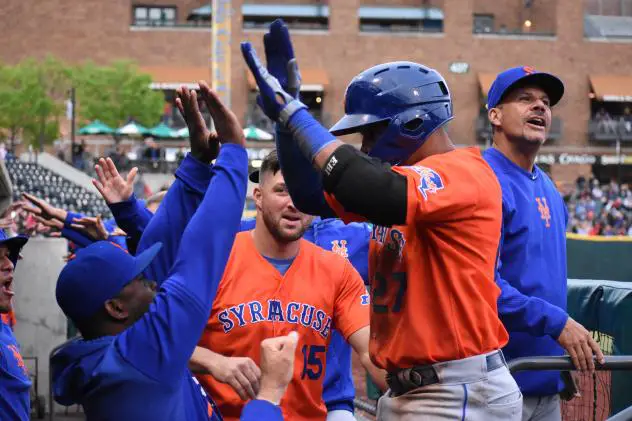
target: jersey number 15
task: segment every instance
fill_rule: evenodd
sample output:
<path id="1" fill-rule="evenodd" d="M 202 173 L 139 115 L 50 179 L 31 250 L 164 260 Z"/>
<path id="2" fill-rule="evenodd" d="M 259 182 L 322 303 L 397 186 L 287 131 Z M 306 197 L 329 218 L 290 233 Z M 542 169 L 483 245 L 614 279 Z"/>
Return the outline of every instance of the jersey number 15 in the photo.
<path id="1" fill-rule="evenodd" d="M 323 372 L 323 362 L 322 357 L 325 355 L 326 347 L 318 345 L 305 345 L 302 347 L 303 361 L 303 370 L 300 378 L 303 379 L 307 376 L 311 380 L 318 380 Z"/>

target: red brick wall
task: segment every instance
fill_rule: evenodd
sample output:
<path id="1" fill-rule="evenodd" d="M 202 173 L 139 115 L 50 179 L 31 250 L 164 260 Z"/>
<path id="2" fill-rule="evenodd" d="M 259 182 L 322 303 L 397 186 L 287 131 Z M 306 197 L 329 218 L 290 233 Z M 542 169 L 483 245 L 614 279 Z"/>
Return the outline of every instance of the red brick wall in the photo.
<path id="1" fill-rule="evenodd" d="M 477 73 L 482 72 L 496 72 L 507 67 L 527 64 L 559 74 L 566 83 L 566 96 L 553 112 L 564 119 L 564 135 L 559 145 L 585 145 L 589 103 L 589 74 L 632 74 L 632 44 L 587 42 L 583 38 L 584 3 L 576 0 L 535 0 L 533 8 L 534 25 L 546 24 L 554 27 L 557 37 L 546 39 L 516 39 L 472 35 L 472 16 L 474 12 L 491 11 L 500 18 L 520 22 L 521 0 L 510 0 L 494 7 L 491 0 L 461 0 L 429 1 L 430 5 L 443 4 L 445 33 L 436 35 L 420 34 L 395 35 L 358 33 L 357 9 L 361 4 L 422 5 L 424 1 L 396 0 L 347 0 L 330 2 L 330 30 L 319 33 L 297 33 L 293 35 L 300 66 L 327 69 L 329 80 L 323 103 L 324 111 L 334 119 L 342 115 L 344 91 L 350 79 L 364 69 L 381 62 L 396 60 L 418 61 L 438 69 L 446 78 L 454 98 L 456 117 L 450 126 L 450 132 L 458 144 L 475 143 L 475 120 L 480 107 Z M 132 0 L 46 0 L 4 0 L 0 22 L 6 37 L 0 45 L 0 59 L 11 64 L 29 56 L 42 57 L 49 53 L 74 63 L 87 59 L 104 63 L 120 58 L 134 59 L 143 66 L 209 66 L 212 34 L 208 28 L 136 30 L 130 27 Z M 261 49 L 262 31 L 241 31 L 241 0 L 233 1 L 232 84 L 232 105 L 238 116 L 245 117 L 248 87 L 245 81 L 246 69 L 239 52 L 239 41 L 250 40 Z M 168 0 L 164 4 L 176 4 L 180 18 L 205 2 L 190 0 Z M 469 73 L 457 75 L 449 72 L 449 63 L 462 60 L 470 65 Z M 556 7 L 541 8 L 554 2 Z"/>

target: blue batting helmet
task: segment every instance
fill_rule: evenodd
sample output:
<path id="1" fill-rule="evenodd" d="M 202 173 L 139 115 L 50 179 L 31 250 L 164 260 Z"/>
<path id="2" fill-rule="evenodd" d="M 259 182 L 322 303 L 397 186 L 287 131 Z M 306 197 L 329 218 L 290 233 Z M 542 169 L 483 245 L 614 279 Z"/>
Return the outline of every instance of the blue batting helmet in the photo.
<path id="1" fill-rule="evenodd" d="M 382 64 L 370 68 L 357 75 L 348 86 L 345 97 L 345 116 L 330 129 L 331 133 L 337 136 L 358 132 L 369 126 L 380 123 L 387 123 L 389 125 L 368 154 L 392 164 L 402 163 L 423 144 L 430 134 L 453 118 L 452 103 L 447 85 L 443 77 L 436 71 L 420 64 L 412 62 L 401 61 Z"/>

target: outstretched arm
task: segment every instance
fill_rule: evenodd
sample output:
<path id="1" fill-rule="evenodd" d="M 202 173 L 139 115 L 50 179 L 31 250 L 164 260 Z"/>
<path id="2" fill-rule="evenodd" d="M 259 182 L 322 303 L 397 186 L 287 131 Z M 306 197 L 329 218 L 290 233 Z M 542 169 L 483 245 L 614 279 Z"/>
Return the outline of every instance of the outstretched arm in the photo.
<path id="1" fill-rule="evenodd" d="M 218 139 L 217 134 L 208 129 L 199 108 L 197 92 L 182 88 L 178 92 L 176 103 L 186 121 L 190 132 L 191 150 L 176 172 L 176 179 L 167 193 L 161 205 L 144 231 L 138 246 L 138 252 L 142 251 L 156 242 L 163 242 L 163 247 L 157 258 L 150 266 L 145 273 L 147 277 L 160 283 L 166 279 L 167 274 L 175 261 L 184 230 L 191 218 L 198 208 L 214 173 L 213 168 L 210 163 L 217 155 Z M 210 110 L 212 106 L 210 89 L 205 82 L 200 82 L 200 88 L 202 96 Z"/>
<path id="2" fill-rule="evenodd" d="M 239 229 L 246 194 L 248 162 L 242 130 L 234 115 L 221 104 L 215 93 L 211 93 L 213 102 L 211 112 L 217 126 L 220 138 L 225 140 L 214 167 L 215 174 L 198 209 L 185 229 L 175 263 L 149 310 L 141 319 L 117 338 L 119 351 L 131 364 L 146 375 L 163 382 L 176 381 L 186 367 L 208 319 L 216 292 L 230 254 L 235 236 Z"/>

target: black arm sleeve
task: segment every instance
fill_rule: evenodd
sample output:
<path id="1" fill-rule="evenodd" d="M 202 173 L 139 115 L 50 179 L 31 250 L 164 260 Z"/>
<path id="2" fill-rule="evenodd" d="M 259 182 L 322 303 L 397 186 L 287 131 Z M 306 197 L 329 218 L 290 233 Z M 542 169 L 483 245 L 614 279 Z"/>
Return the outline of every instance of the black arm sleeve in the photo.
<path id="1" fill-rule="evenodd" d="M 381 226 L 404 225 L 406 221 L 407 203 L 407 181 L 406 177 L 391 170 L 391 166 L 376 159 L 371 158 L 350 145 L 343 145 L 334 151 L 323 168 L 323 184 L 325 191 L 333 195 L 346 211 L 364 216 L 371 222 Z"/>

